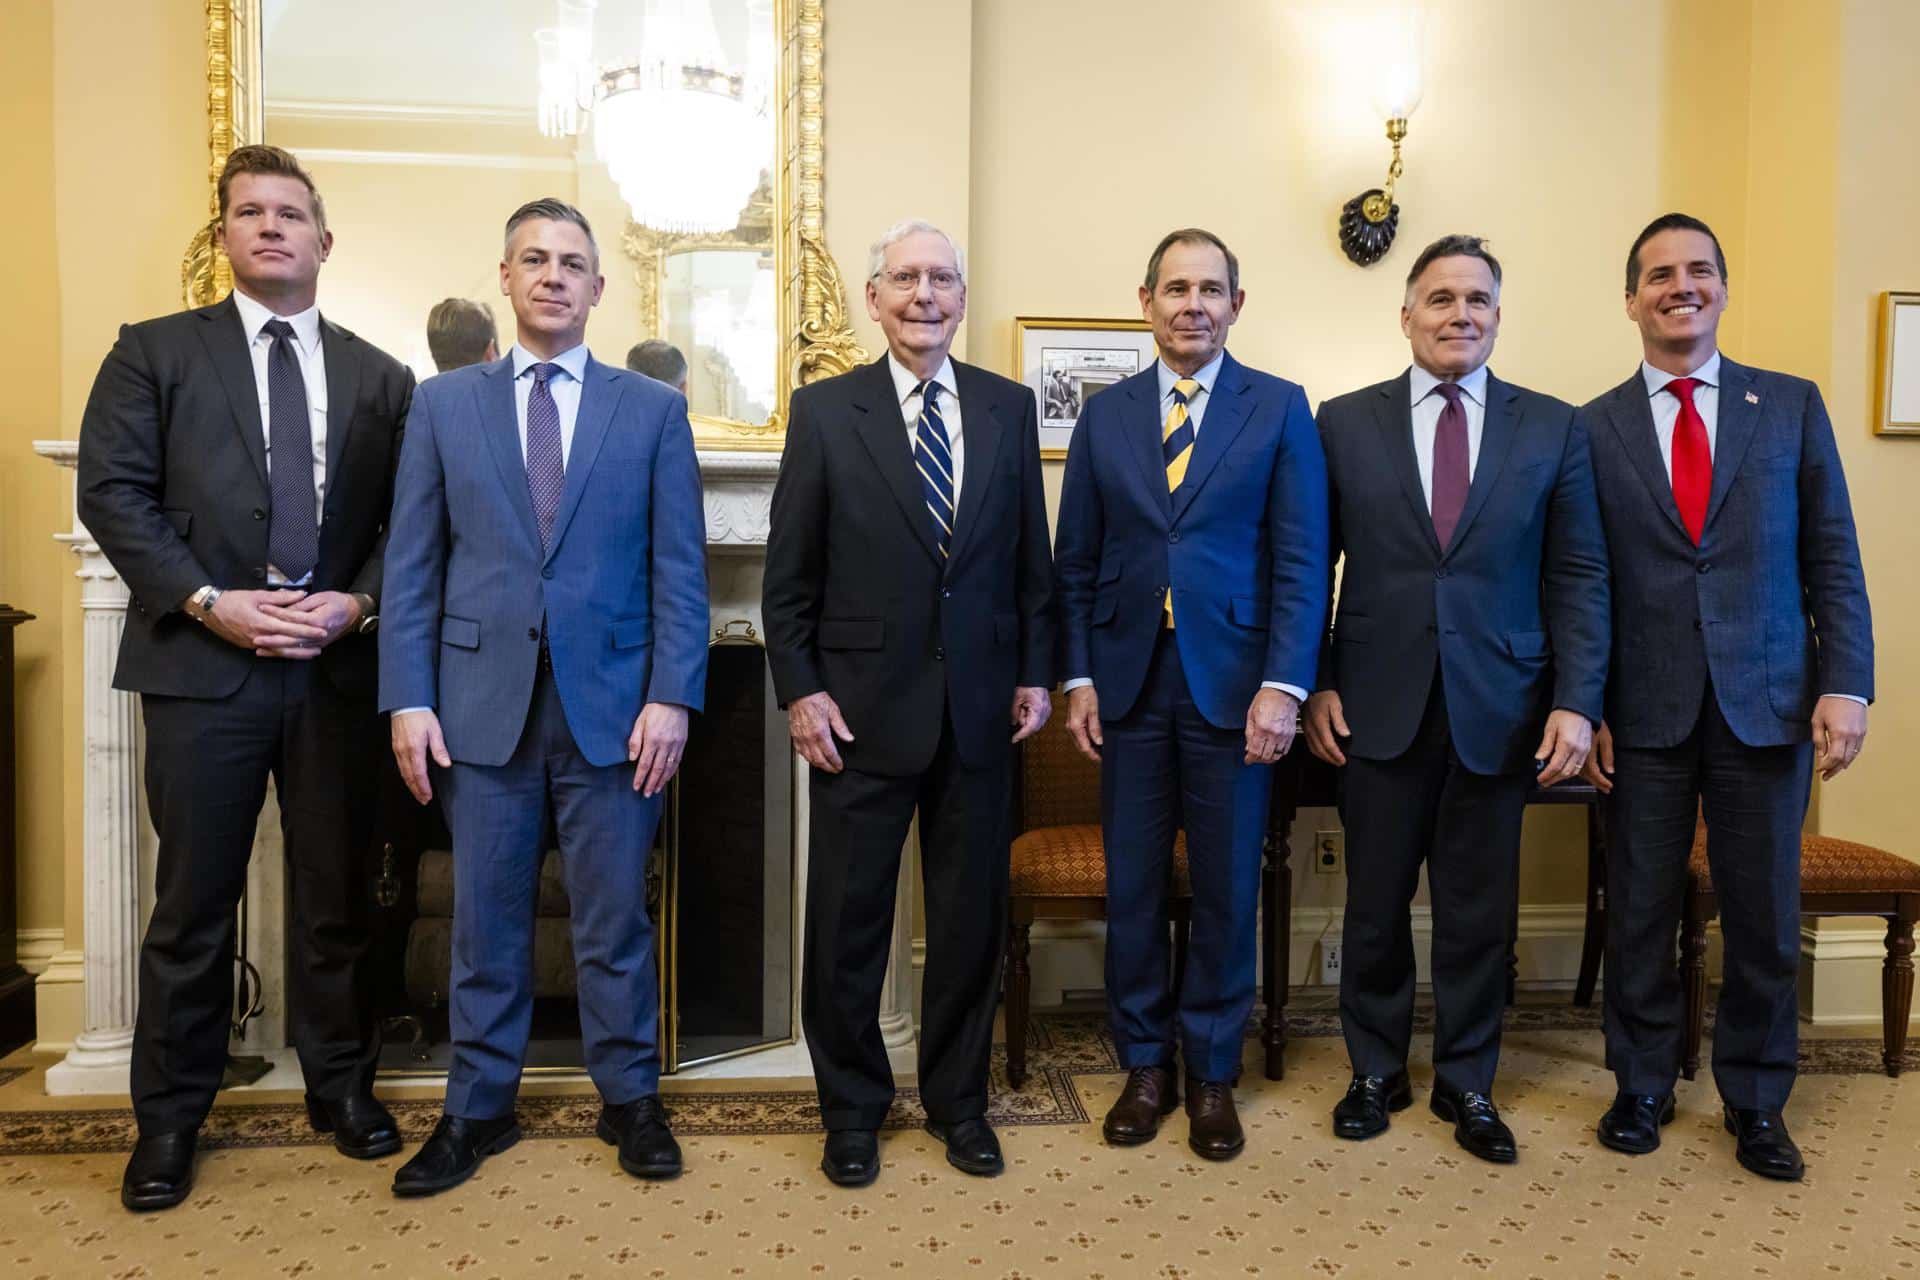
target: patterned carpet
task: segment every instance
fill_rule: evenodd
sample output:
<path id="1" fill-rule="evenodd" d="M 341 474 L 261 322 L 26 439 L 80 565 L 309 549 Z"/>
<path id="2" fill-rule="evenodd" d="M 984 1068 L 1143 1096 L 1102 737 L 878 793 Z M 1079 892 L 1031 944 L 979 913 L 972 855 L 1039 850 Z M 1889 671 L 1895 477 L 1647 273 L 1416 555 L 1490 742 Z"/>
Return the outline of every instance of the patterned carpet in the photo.
<path id="1" fill-rule="evenodd" d="M 1012 1094 L 997 1080 L 993 1106 L 1009 1162 L 1002 1178 L 976 1180 L 945 1166 L 938 1144 L 918 1129 L 918 1099 L 902 1090 L 875 1187 L 847 1192 L 823 1181 L 810 1092 L 793 1088 L 721 1091 L 670 1081 L 668 1099 L 686 1150 L 687 1172 L 673 1183 L 642 1183 L 619 1173 L 609 1150 L 588 1135 L 596 1103 L 581 1091 L 522 1099 L 530 1140 L 489 1162 L 469 1185 L 428 1201 L 395 1201 L 386 1188 L 404 1155 L 362 1164 L 316 1144 L 293 1098 L 222 1098 L 191 1200 L 173 1213 L 134 1216 L 119 1209 L 115 1193 L 131 1129 L 123 1107 L 48 1111 L 34 1078 L 0 1087 L 0 1277 L 15 1278 L 225 1276 L 696 1277 L 949 1277 L 1210 1280 L 1214 1277 L 1701 1277 L 1920 1277 L 1920 1088 L 1877 1072 L 1877 1041 L 1806 1041 L 1807 1068 L 1788 1116 L 1810 1162 L 1804 1184 L 1766 1184 L 1736 1167 L 1708 1079 L 1681 1086 L 1680 1113 L 1660 1152 L 1636 1160 L 1597 1146 L 1591 1127 L 1612 1092 L 1596 1034 L 1563 1009 L 1521 1009 L 1509 1024 L 1498 1096 L 1522 1147 L 1517 1166 L 1486 1166 L 1464 1155 L 1425 1106 L 1426 1062 L 1412 1065 L 1419 1099 L 1382 1138 L 1354 1145 L 1331 1138 L 1326 1116 L 1346 1083 L 1345 1054 L 1325 1012 L 1294 1015 L 1286 1081 L 1267 1082 L 1250 1066 L 1240 1092 L 1249 1148 L 1227 1165 L 1192 1158 L 1177 1113 L 1153 1144 L 1122 1150 L 1103 1145 L 1096 1123 L 1121 1083 L 1098 1018 L 1059 1015 L 1035 1020 L 1027 1088 Z M 395 1104 L 412 1144 L 433 1120 L 434 1102 Z"/>

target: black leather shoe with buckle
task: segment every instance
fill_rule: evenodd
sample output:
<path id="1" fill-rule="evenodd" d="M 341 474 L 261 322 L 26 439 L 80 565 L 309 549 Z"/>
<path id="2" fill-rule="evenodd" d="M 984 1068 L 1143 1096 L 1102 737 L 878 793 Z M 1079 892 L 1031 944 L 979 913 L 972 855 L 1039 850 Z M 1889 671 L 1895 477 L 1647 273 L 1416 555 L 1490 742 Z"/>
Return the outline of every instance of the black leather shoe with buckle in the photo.
<path id="1" fill-rule="evenodd" d="M 1491 1098 L 1487 1094 L 1455 1090 L 1436 1081 L 1429 1103 L 1434 1114 L 1453 1123 L 1456 1142 L 1465 1150 L 1479 1158 L 1493 1163 L 1514 1163 L 1517 1158 L 1517 1146 L 1511 1131 L 1501 1119 Z"/>
<path id="2" fill-rule="evenodd" d="M 1346 1094 L 1333 1110 L 1333 1126 L 1336 1137 L 1353 1140 L 1370 1138 L 1386 1131 L 1389 1126 L 1389 1113 L 1406 1109 L 1413 1102 L 1410 1080 L 1404 1068 L 1390 1076 L 1354 1075 Z"/>

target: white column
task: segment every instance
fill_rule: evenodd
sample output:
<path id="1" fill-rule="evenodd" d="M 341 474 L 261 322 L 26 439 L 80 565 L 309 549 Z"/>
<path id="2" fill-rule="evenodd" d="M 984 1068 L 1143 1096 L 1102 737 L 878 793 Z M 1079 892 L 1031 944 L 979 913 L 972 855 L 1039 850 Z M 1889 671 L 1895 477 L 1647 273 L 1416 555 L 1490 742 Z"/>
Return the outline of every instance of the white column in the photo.
<path id="1" fill-rule="evenodd" d="M 917 819 L 902 850 L 894 921 L 887 974 L 881 994 L 879 1023 L 884 1042 L 890 1050 L 913 1046 L 916 1036 L 913 1001 L 912 944 L 913 889 L 918 841 Z"/>
<path id="2" fill-rule="evenodd" d="M 84 1028 L 63 1061 L 48 1069 L 45 1086 L 50 1094 L 127 1093 L 136 999 L 140 889 L 141 810 L 139 792 L 140 732 L 136 697 L 112 688 L 112 676 L 125 623 L 129 591 L 76 515 L 72 531 L 54 536 L 79 557 L 83 617 L 84 711 Z M 36 441 L 35 451 L 67 470 L 77 466 L 77 445 L 70 441 Z"/>

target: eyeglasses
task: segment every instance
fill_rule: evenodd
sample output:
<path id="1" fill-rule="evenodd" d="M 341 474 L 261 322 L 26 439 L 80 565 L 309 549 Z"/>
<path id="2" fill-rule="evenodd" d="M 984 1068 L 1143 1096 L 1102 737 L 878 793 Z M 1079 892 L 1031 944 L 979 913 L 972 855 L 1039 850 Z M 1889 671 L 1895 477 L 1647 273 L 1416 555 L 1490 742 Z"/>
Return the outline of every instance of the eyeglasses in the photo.
<path id="1" fill-rule="evenodd" d="M 925 271 L 905 268 L 877 272 L 872 278 L 903 294 L 916 292 L 923 276 L 936 293 L 949 293 L 960 287 L 962 282 L 959 271 L 949 268 L 933 268 Z"/>

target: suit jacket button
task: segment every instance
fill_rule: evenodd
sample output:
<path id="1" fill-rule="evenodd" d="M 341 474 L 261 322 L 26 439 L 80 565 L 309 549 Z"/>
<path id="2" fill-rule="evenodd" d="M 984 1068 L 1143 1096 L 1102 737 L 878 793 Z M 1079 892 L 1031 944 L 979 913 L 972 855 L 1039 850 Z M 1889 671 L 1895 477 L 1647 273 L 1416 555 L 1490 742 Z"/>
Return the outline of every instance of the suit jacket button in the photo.
<path id="1" fill-rule="evenodd" d="M 542 578 L 549 580 L 553 579 L 555 575 L 554 570 L 550 567 L 542 568 Z"/>
<path id="2" fill-rule="evenodd" d="M 251 511 L 252 520 L 259 521 L 266 519 L 266 512 L 262 509 L 256 508 Z"/>
<path id="3" fill-rule="evenodd" d="M 266 571 L 264 567 L 254 567 L 251 572 L 252 578 L 257 581 L 263 581 L 266 576 Z"/>
<path id="4" fill-rule="evenodd" d="M 941 596 L 942 599 L 947 599 L 951 598 L 951 589 L 942 589 Z"/>
<path id="5" fill-rule="evenodd" d="M 1693 629 L 1697 631 L 1702 630 L 1702 623 L 1700 619 L 1696 618 L 1692 623 Z"/>
<path id="6" fill-rule="evenodd" d="M 1703 561 L 1697 565 L 1697 572 L 1703 575 L 1709 573 L 1711 568 L 1711 562 Z"/>
<path id="7" fill-rule="evenodd" d="M 935 653 L 936 660 L 944 661 L 945 653 L 944 647 L 937 647 Z"/>
<path id="8" fill-rule="evenodd" d="M 539 637 L 539 628 L 529 627 L 527 634 L 529 640 L 537 642 Z"/>
<path id="9" fill-rule="evenodd" d="M 1180 540 L 1180 532 L 1176 530 L 1169 533 L 1169 543 L 1178 543 Z"/>
<path id="10" fill-rule="evenodd" d="M 1445 579 L 1448 575 L 1448 571 L 1446 567 L 1442 566 L 1435 569 L 1434 574 L 1436 580 Z"/>

